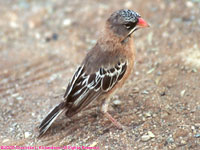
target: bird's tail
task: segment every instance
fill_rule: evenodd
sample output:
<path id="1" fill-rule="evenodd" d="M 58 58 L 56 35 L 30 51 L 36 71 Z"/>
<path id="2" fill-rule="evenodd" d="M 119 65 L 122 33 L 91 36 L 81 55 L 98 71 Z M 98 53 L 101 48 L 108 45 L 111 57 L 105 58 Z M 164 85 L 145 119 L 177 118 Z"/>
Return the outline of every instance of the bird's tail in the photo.
<path id="1" fill-rule="evenodd" d="M 40 137 L 48 130 L 51 125 L 60 114 L 65 110 L 64 107 L 64 103 L 61 103 L 58 105 L 49 112 L 49 113 L 41 123 L 39 127 L 39 137 Z"/>

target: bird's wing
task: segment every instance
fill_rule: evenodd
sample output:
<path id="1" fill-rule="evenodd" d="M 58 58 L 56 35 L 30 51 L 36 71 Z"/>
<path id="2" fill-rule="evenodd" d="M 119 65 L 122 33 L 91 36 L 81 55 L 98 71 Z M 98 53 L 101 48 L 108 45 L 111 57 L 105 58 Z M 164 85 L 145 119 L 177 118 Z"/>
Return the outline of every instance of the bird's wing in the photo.
<path id="1" fill-rule="evenodd" d="M 67 88 L 64 98 L 67 106 L 68 105 L 69 105 L 68 109 L 67 114 L 72 115 L 76 113 L 89 104 L 91 101 L 96 99 L 101 95 L 108 92 L 121 80 L 125 73 L 127 69 L 128 62 L 126 61 L 122 61 L 115 64 L 108 68 L 106 68 L 103 66 L 99 67 L 99 68 L 96 72 L 89 74 L 88 74 L 84 71 L 86 70 L 84 65 L 80 66 L 75 73 Z"/>

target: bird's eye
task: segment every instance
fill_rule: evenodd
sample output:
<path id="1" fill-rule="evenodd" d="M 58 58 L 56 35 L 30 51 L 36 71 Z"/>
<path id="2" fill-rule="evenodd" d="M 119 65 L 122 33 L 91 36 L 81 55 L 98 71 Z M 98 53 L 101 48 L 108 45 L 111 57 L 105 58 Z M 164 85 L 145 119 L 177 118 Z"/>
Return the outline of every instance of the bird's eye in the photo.
<path id="1" fill-rule="evenodd" d="M 124 25 L 126 29 L 131 29 L 131 25 L 130 24 L 126 24 Z"/>

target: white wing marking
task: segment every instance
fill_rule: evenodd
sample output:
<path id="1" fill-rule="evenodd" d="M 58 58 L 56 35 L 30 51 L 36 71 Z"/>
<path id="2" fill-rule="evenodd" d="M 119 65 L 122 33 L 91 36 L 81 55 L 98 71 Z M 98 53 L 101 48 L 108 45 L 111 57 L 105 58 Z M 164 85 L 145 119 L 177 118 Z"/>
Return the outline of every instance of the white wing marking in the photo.
<path id="1" fill-rule="evenodd" d="M 115 68 L 107 68 L 105 69 L 101 67 L 95 74 L 92 74 L 88 75 L 83 72 L 82 71 L 83 67 L 80 68 L 75 78 L 77 81 L 77 85 L 75 81 L 72 81 L 75 85 L 72 84 L 72 88 L 70 88 L 70 97 L 75 99 L 72 101 L 74 106 L 79 106 L 82 102 L 83 101 L 89 98 L 91 93 L 95 94 L 96 93 L 100 90 L 101 90 L 101 93 L 107 92 L 112 89 L 117 82 L 120 81 L 126 71 L 128 62 L 119 62 L 118 64 L 113 67 Z M 79 73 L 82 72 L 82 74 Z"/>

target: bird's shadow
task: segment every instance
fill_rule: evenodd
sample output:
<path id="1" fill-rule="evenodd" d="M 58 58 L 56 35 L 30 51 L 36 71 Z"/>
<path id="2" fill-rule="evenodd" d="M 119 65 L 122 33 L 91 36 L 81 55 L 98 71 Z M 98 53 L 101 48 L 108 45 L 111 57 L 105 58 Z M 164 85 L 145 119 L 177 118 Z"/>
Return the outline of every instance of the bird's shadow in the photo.
<path id="1" fill-rule="evenodd" d="M 80 129 L 84 129 L 87 133 L 87 130 L 92 130 L 98 126 L 102 126 L 100 125 L 99 124 L 99 118 L 100 120 L 102 116 L 100 112 L 99 114 L 99 110 L 96 106 L 92 105 L 92 106 L 87 107 L 87 109 L 80 112 L 81 113 L 76 114 L 70 118 L 66 116 L 64 114 L 57 119 L 52 125 L 46 133 L 40 137 L 39 138 L 39 139 L 44 138 L 46 139 L 46 137 L 48 138 L 55 135 L 59 135 L 59 133 L 62 133 L 68 136 L 73 134 Z"/>

